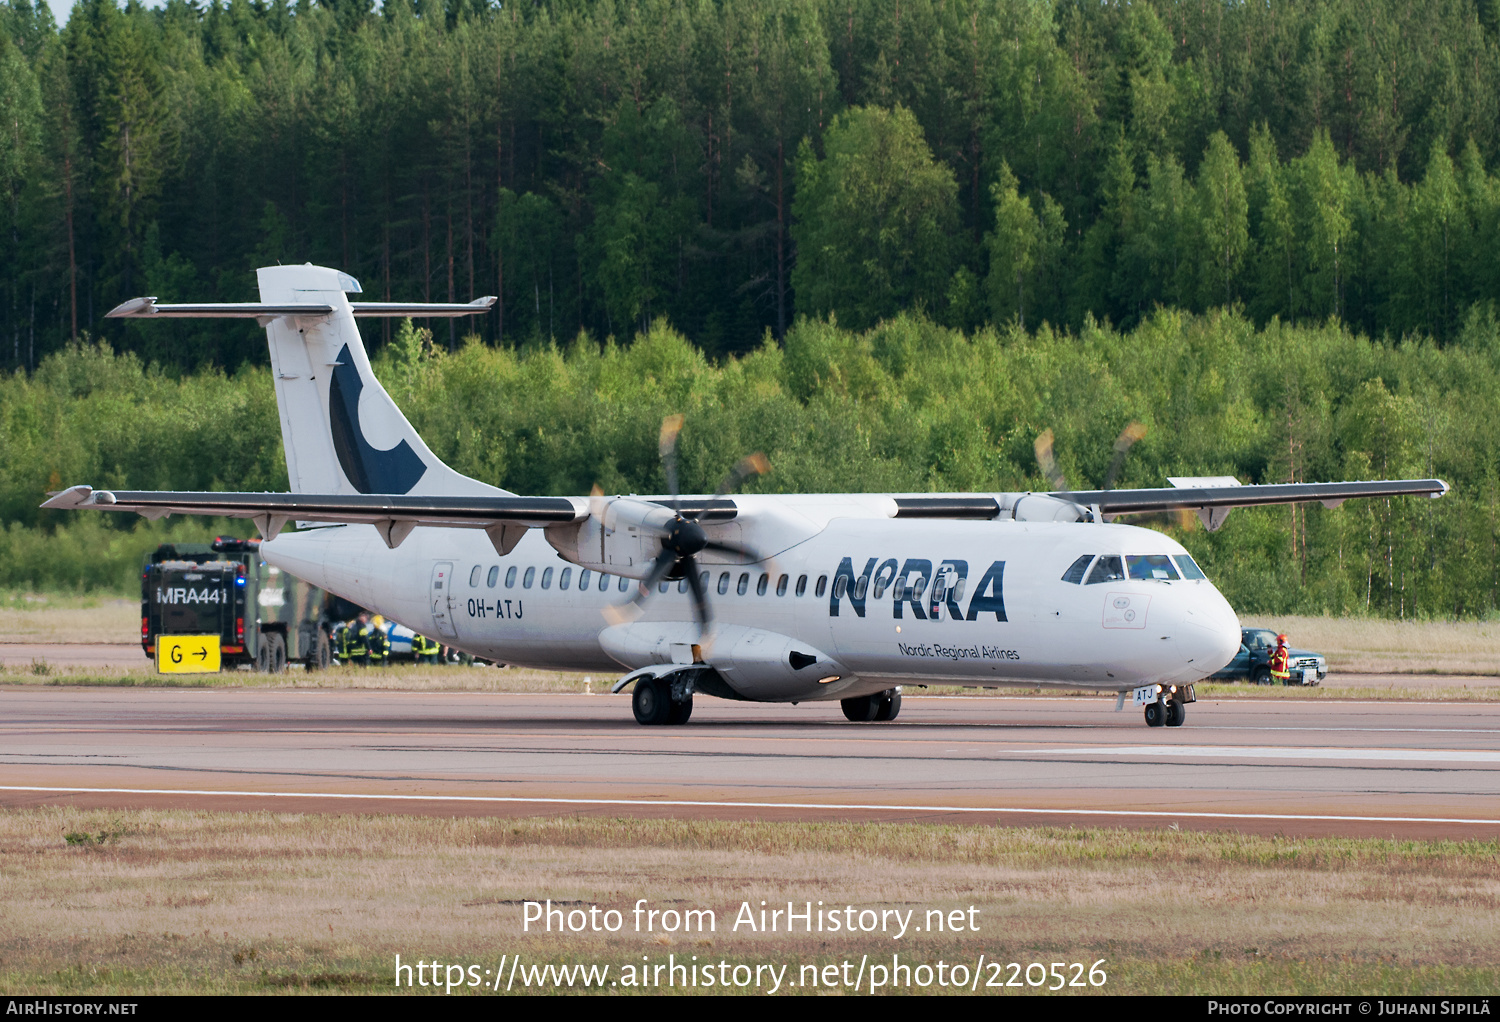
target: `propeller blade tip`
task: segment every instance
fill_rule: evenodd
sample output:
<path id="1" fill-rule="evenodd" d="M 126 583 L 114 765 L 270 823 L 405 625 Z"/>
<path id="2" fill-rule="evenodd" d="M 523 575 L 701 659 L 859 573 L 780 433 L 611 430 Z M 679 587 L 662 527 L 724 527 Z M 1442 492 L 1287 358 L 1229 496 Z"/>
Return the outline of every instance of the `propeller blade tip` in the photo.
<path id="1" fill-rule="evenodd" d="M 641 610 L 634 604 L 608 604 L 602 610 L 602 616 L 612 625 L 629 624 L 641 617 Z"/>
<path id="2" fill-rule="evenodd" d="M 666 457 L 675 446 L 678 435 L 684 426 L 685 418 L 684 414 L 673 414 L 665 417 L 662 422 L 659 440 L 659 452 L 662 457 Z"/>

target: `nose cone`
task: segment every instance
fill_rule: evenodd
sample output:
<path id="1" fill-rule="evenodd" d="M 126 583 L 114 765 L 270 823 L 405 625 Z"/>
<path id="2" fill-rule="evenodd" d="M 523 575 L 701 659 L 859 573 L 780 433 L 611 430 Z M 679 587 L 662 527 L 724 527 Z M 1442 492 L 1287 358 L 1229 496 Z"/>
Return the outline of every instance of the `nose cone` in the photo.
<path id="1" fill-rule="evenodd" d="M 1198 584 L 1191 600 L 1183 609 L 1179 634 L 1179 648 L 1194 670 L 1201 676 L 1212 674 L 1230 662 L 1238 651 L 1240 643 L 1240 625 L 1233 609 L 1218 590 L 1205 582 Z"/>

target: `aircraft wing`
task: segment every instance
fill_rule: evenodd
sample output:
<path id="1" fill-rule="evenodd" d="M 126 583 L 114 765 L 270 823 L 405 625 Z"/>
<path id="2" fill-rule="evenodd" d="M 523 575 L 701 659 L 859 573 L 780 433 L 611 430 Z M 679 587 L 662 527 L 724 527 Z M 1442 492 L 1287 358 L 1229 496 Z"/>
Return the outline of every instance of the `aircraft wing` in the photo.
<path id="1" fill-rule="evenodd" d="M 288 521 L 374 524 L 390 547 L 397 546 L 416 525 L 482 529 L 489 532 L 498 549 L 505 540 L 511 548 L 527 528 L 579 522 L 590 515 L 587 498 L 511 496 L 461 496 L 333 495 L 289 493 L 95 490 L 88 486 L 76 486 L 53 494 L 41 507 L 53 509 L 102 509 L 134 512 L 153 519 L 176 513 L 252 519 L 265 537 L 275 536 Z"/>
<path id="2" fill-rule="evenodd" d="M 1438 498 L 1448 491 L 1448 485 L 1439 479 L 1419 479 L 1318 483 L 1301 483 L 1254 485 L 1200 485 L 1196 480 L 1182 480 L 1181 485 L 1163 488 L 1061 492 L 1051 495 L 1086 506 L 1095 506 L 1106 516 L 1181 510 L 1196 511 L 1211 531 L 1217 529 L 1232 508 L 1320 501 L 1326 507 L 1335 508 L 1348 499 L 1416 495 Z M 1227 480 L 1204 480 L 1203 482 L 1231 482 Z"/>

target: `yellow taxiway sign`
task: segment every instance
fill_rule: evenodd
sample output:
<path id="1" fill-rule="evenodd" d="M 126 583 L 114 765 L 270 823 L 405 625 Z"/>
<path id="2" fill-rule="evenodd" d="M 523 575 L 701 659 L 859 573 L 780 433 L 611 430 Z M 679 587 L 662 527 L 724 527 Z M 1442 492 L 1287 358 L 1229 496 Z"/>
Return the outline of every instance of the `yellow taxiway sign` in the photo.
<path id="1" fill-rule="evenodd" d="M 216 635 L 188 635 L 182 636 L 158 635 L 157 640 L 157 670 L 162 673 L 211 673 L 220 671 L 221 663 L 220 637 Z"/>

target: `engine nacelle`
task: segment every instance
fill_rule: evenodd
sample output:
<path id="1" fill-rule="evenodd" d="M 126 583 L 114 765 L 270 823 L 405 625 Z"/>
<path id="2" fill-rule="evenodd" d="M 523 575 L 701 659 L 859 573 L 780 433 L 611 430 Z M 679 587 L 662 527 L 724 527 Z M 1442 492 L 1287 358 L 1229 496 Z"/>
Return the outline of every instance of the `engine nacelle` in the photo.
<path id="1" fill-rule="evenodd" d="M 625 497 L 600 497 L 592 499 L 590 516 L 579 522 L 547 527 L 543 532 L 550 544 L 567 560 L 582 567 L 643 580 L 649 573 L 652 563 L 662 551 L 660 537 L 675 517 L 672 509 L 651 502 Z"/>
<path id="2" fill-rule="evenodd" d="M 1016 499 L 1011 507 L 1013 519 L 1017 521 L 1042 522 L 1062 522 L 1067 523 L 1089 521 L 1092 517 L 1090 510 L 1083 505 L 1046 494 L 1028 493 Z"/>

